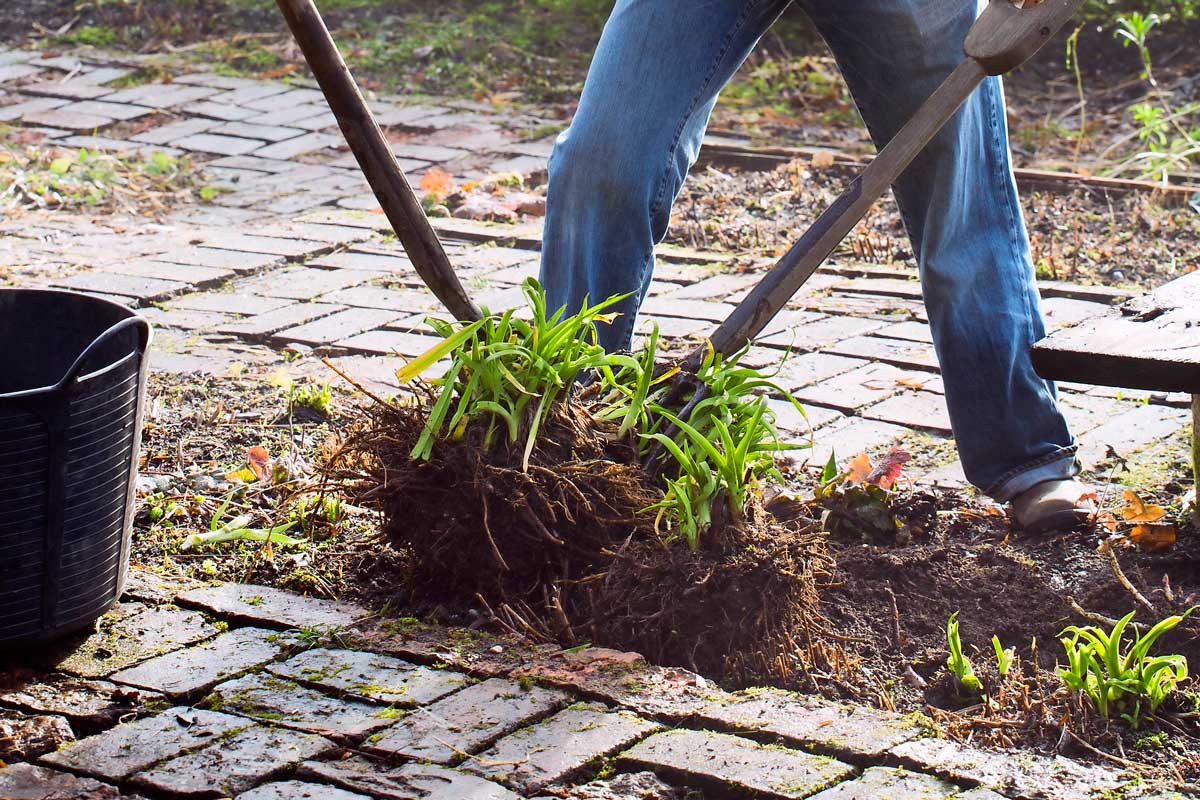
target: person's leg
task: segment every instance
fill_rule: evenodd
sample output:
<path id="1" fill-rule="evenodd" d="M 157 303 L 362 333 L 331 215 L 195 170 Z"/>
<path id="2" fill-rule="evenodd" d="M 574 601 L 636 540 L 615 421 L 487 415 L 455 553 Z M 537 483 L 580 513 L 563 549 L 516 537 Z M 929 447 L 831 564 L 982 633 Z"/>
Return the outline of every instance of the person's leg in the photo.
<path id="1" fill-rule="evenodd" d="M 969 480 L 999 501 L 1007 501 L 1041 481 L 1068 478 L 1077 473 L 1074 440 L 1058 407 L 1054 385 L 1038 377 L 1030 363 L 1029 346 L 1045 335 L 1027 237 L 1009 160 L 1004 99 L 999 78 L 988 79 L 898 181 L 894 189 L 920 268 L 924 296 L 944 381 L 947 403 L 962 464 Z M 978 12 L 974 0 L 801 0 L 831 47 L 877 146 L 889 140 L 963 56 L 962 41 Z"/>
<path id="2" fill-rule="evenodd" d="M 575 118 L 558 140 L 551 156 L 541 271 L 550 309 L 577 310 L 586 296 L 593 304 L 616 294 L 633 294 L 617 308 L 622 314 L 612 325 L 601 325 L 601 343 L 612 351 L 630 346 L 637 310 L 653 275 L 653 247 L 665 236 L 671 208 L 697 152 L 718 93 L 789 0 L 618 0 L 595 52 Z"/>

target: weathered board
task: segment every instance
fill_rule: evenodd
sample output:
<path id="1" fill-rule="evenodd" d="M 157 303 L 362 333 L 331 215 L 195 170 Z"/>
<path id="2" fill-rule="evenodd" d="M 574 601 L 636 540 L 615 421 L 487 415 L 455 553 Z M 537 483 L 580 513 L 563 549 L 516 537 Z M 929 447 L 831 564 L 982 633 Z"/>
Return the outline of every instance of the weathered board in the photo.
<path id="1" fill-rule="evenodd" d="M 1074 327 L 1058 330 L 1033 346 L 1031 354 L 1035 369 L 1045 378 L 1119 387 L 1200 394 L 1200 270 L 1170 282 L 1151 293 L 1133 299 L 1115 308 L 1112 313 L 1093 318 Z"/>

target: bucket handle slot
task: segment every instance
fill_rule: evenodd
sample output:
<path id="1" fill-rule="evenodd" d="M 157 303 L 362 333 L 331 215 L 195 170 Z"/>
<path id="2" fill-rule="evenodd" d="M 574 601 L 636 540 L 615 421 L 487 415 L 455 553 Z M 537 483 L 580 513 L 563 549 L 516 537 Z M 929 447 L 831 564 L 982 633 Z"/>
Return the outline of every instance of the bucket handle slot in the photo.
<path id="1" fill-rule="evenodd" d="M 77 381 L 87 361 L 106 344 L 112 339 L 127 330 L 134 327 L 138 328 L 139 334 L 138 353 L 144 354 L 149 342 L 151 331 L 150 325 L 144 318 L 135 315 L 119 321 L 100 334 L 84 349 L 67 370 L 58 383 L 54 386 L 52 391 L 60 391 Z"/>

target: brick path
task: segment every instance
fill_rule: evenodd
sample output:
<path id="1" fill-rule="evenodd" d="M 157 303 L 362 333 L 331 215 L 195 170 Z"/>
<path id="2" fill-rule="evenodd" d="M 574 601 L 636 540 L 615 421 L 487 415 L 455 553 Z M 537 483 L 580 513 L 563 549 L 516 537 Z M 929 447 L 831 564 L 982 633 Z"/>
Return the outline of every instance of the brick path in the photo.
<path id="1" fill-rule="evenodd" d="M 116 797 L 116 789 L 148 797 L 343 798 L 371 797 L 496 800 L 557 790 L 578 798 L 682 798 L 683 791 L 793 798 L 1068 798 L 1116 788 L 1114 773 L 1061 759 L 998 756 L 923 736 L 912 720 L 774 691 L 726 694 L 697 676 L 602 652 L 551 654 L 480 636 L 398 623 L 356 622 L 363 611 L 255 587 L 196 588 L 179 596 L 135 572 L 136 585 L 97 633 L 44 662 L 0 695 L 0 741 L 27 742 L 26 762 L 0 770 L 0 797 Z M 284 362 L 282 349 L 325 355 L 371 388 L 391 388 L 393 369 L 434 342 L 421 320 L 437 307 L 390 233 L 318 93 L 309 88 L 203 73 L 119 90 L 106 85 L 129 74 L 129 67 L 0 51 L 0 119 L 68 147 L 191 154 L 224 191 L 212 203 L 179 209 L 156 220 L 36 212 L 0 222 L 0 268 L 12 286 L 67 286 L 141 308 L 157 329 L 152 367 L 163 372 L 225 374 L 236 364 L 265 369 Z M 793 348 L 779 381 L 807 404 L 808 422 L 778 403 L 783 430 L 798 437 L 816 428 L 815 463 L 913 440 L 943 445 L 950 431 L 918 284 L 907 269 L 841 261 L 821 270 L 752 351 L 749 362 L 769 366 Z M 551 140 L 527 140 L 546 120 L 449 101 L 374 104 L 382 124 L 413 135 L 395 151 L 411 177 L 436 165 L 463 180 L 501 171 L 543 170 Z M 756 278 L 724 269 L 726 255 L 665 246 L 646 312 L 677 345 L 713 327 Z M 1100 462 L 1110 444 L 1123 456 L 1183 429 L 1186 398 L 1065 385 L 1064 402 L 1090 465 Z M 434 219 L 475 299 L 493 308 L 520 301 L 518 283 L 536 270 L 540 225 Z M 1043 288 L 1050 325 L 1068 325 L 1099 312 L 1121 293 L 1048 283 Z M 953 459 L 922 476 L 928 483 L 961 484 L 961 470 Z M 329 377 L 317 358 L 307 355 L 291 368 Z M 80 743 L 48 753 L 78 735 Z"/>
<path id="2" fill-rule="evenodd" d="M 37 671 L 9 673 L 0 691 L 0 707 L 33 715 L 60 736 L 23 754 L 29 760 L 0 769 L 0 798 L 116 798 L 118 790 L 150 798 L 424 798 L 428 800 L 502 800 L 551 794 L 577 798 L 681 798 L 690 790 L 704 795 L 833 800 L 920 799 L 1078 798 L 1137 787 L 1106 768 L 1038 756 L 1008 757 L 926 736 L 917 719 L 776 690 L 726 692 L 687 671 L 654 667 L 633 654 L 596 649 L 568 652 L 539 648 L 466 630 L 441 629 L 406 620 L 377 620 L 363 609 L 257 585 L 178 586 L 136 570 L 122 603 L 102 620 L 99 632 L 40 657 Z M 0 722 L 16 714 L 0 709 Z"/>
<path id="3" fill-rule="evenodd" d="M 270 365 L 286 345 L 315 349 L 370 386 L 386 388 L 399 356 L 417 355 L 433 342 L 421 319 L 439 308 L 394 240 L 317 90 L 285 84 L 198 73 L 178 75 L 173 81 L 112 90 L 105 85 L 128 74 L 129 69 L 19 52 L 0 53 L 0 120 L 45 132 L 49 141 L 70 146 L 191 154 L 225 192 L 209 204 L 174 211 L 156 225 L 134 219 L 35 214 L 0 223 L 0 260 L 17 286 L 51 285 L 98 293 L 142 308 L 159 330 L 153 366 L 160 371 L 225 373 L 231 361 Z M 795 354 L 781 372 L 781 383 L 807 404 L 809 421 L 780 409 L 784 432 L 805 438 L 812 423 L 816 444 L 807 461 L 822 465 L 834 450 L 843 458 L 905 442 L 918 447 L 948 439 L 950 428 L 918 282 L 910 269 L 837 261 L 818 272 L 750 355 L 751 363 L 774 365 L 789 346 Z M 373 103 L 381 124 L 411 136 L 394 150 L 411 178 L 434 166 L 464 181 L 503 171 L 533 172 L 544 169 L 552 139 L 525 140 L 547 121 L 461 101 L 419 104 Z M 721 270 L 728 255 L 662 246 L 659 269 L 641 324 L 657 321 L 669 343 L 705 333 L 744 295 L 757 276 Z M 1064 409 L 1080 440 L 1086 467 L 1103 462 L 1109 445 L 1124 456 L 1183 429 L 1188 397 L 1065 385 Z M 538 268 L 539 223 L 503 225 L 444 218 L 434 220 L 466 285 L 480 303 L 494 308 L 520 303 L 519 283 Z M 1079 322 L 1126 295 L 1120 291 L 1045 282 L 1045 311 L 1051 328 Z M 945 486 L 963 486 L 961 467 L 952 458 L 915 478 Z M 127 120 L 155 123 L 129 138 L 107 133 Z M 300 368 L 329 374 L 315 359 Z"/>

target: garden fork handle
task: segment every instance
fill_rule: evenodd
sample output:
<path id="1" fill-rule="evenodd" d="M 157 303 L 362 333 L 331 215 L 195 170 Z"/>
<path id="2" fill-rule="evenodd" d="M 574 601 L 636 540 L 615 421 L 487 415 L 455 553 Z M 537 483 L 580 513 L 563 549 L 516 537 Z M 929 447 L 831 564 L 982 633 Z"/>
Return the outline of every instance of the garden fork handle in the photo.
<path id="1" fill-rule="evenodd" d="M 967 56 L 923 104 L 917 112 L 741 302 L 710 338 L 713 349 L 728 356 L 738 351 L 762 331 L 915 158 L 987 76 L 1010 71 L 1028 59 L 1070 19 L 1083 0 L 1046 0 L 1026 8 L 1018 8 L 1009 0 L 992 0 L 970 30 L 963 46 Z M 691 353 L 683 366 L 693 371 L 702 363 L 707 345 Z"/>
<path id="2" fill-rule="evenodd" d="M 457 320 L 472 321 L 482 318 L 481 311 L 470 299 L 450 264 L 440 240 L 430 224 L 419 201 L 400 168 L 385 137 L 363 98 L 325 24 L 312 0 L 276 0 L 278 5 L 325 97 L 349 146 L 382 208 L 420 277 Z"/>

